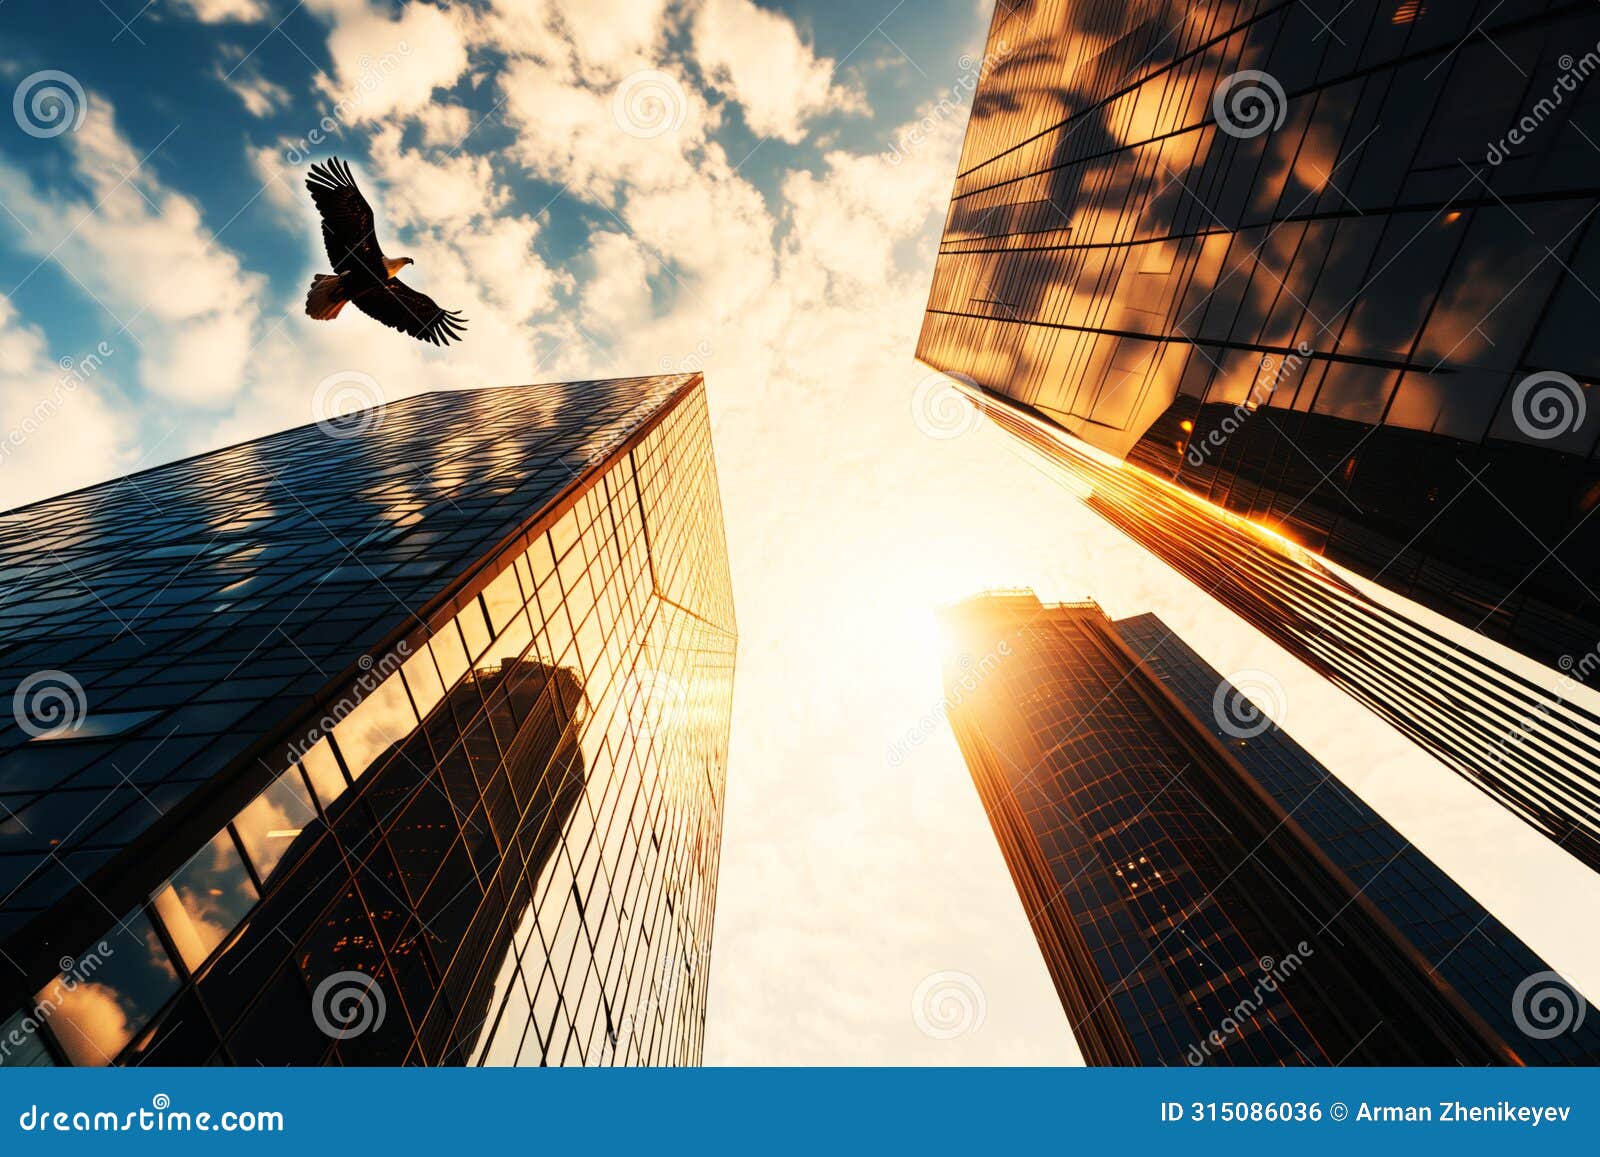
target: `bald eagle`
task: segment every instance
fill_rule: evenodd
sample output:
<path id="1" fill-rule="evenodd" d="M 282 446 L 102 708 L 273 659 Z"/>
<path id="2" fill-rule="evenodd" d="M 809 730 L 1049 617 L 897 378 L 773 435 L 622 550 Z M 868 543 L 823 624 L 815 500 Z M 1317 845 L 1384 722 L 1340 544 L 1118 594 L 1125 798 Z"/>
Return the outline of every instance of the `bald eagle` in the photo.
<path id="1" fill-rule="evenodd" d="M 336 157 L 313 167 L 305 183 L 321 216 L 324 244 L 335 273 L 314 275 L 306 301 L 307 316 L 319 320 L 332 320 L 348 303 L 387 326 L 436 345 L 446 345 L 463 334 L 467 320 L 458 313 L 443 310 L 431 298 L 401 283 L 396 276 L 404 267 L 415 263 L 411 257 L 386 258 L 377 244 L 373 211 L 354 181 L 348 166 Z"/>

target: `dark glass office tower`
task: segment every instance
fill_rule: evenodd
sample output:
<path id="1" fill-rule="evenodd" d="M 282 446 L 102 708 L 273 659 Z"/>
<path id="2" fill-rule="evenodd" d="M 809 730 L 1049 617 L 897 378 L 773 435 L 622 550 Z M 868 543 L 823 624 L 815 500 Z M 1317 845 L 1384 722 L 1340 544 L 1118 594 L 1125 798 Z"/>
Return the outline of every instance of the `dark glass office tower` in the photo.
<path id="1" fill-rule="evenodd" d="M 1288 738 L 1263 727 L 1238 727 L 1249 705 L 1150 616 L 1114 624 L 1092 603 L 1044 607 L 1030 592 L 981 596 L 942 613 L 950 644 L 945 673 L 951 721 L 1084 1056 L 1094 1064 L 1565 1063 L 1600 1059 L 1600 1034 L 1592 1025 L 1550 1035 L 1525 1006 L 1534 985 L 1573 994 L 1534 954 Z M 1216 715 L 1220 688 L 1231 711 Z"/>
<path id="2" fill-rule="evenodd" d="M 1249 695 L 1208 665 L 1155 615 L 1145 614 L 1111 624 L 1135 657 L 1231 755 L 1254 782 L 1276 802 L 1426 961 L 1429 969 L 1449 985 L 1526 1063 L 1600 1063 L 1600 1026 L 1583 1021 L 1571 1032 L 1528 1034 L 1530 985 L 1519 999 L 1517 989 L 1543 973 L 1552 993 L 1561 991 L 1547 964 L 1378 814 L 1249 701 Z"/>
<path id="3" fill-rule="evenodd" d="M 1600 671 L 1600 519 L 1600 403 L 1591 387 L 1600 364 L 1587 332 L 1600 272 L 1595 174 L 1600 173 L 1600 13 L 1589 6 L 1524 3 L 1206 3 L 1006 1 L 996 11 L 917 352 L 929 364 L 963 378 L 1001 420 L 1075 474 L 1101 512 L 1585 862 L 1600 867 L 1600 718 L 1573 704 L 1554 670 L 1543 688 L 1416 622 L 1415 602 L 1562 671 Z"/>
<path id="4" fill-rule="evenodd" d="M 715 897 L 736 632 L 703 384 L 698 374 L 429 394 L 204 455 L 11 512 L 0 519 L 0 566 L 6 576 L 0 677 L 15 696 L 0 739 L 0 1057 L 6 1064 L 692 1064 L 700 1058 Z"/>

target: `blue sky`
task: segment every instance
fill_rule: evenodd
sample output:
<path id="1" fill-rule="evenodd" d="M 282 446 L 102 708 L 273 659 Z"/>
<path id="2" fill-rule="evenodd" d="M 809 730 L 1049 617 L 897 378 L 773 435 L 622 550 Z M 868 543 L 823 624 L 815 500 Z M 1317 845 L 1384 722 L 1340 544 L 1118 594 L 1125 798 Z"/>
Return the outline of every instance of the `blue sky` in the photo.
<path id="1" fill-rule="evenodd" d="M 189 201 L 209 246 L 236 258 L 241 271 L 262 281 L 252 294 L 269 326 L 302 294 L 310 257 L 308 207 L 297 206 L 303 158 L 316 159 L 337 151 L 362 169 L 369 194 L 380 191 L 364 164 L 375 131 L 396 132 L 415 158 L 486 157 L 505 200 L 494 211 L 528 213 L 539 225 L 531 250 L 555 269 L 581 271 L 595 230 L 621 229 L 627 198 L 567 187 L 561 164 L 532 166 L 508 154 L 519 135 L 508 68 L 531 44 L 559 52 L 563 44 L 562 8 L 633 30 L 635 39 L 597 63 L 592 57 L 575 62 L 583 82 L 602 95 L 637 66 L 661 64 L 718 122 L 705 133 L 738 166 L 735 179 L 761 195 L 779 243 L 795 226 L 785 217 L 784 181 L 795 172 L 826 172 L 825 151 L 844 149 L 870 156 L 959 76 L 955 57 L 980 35 L 984 22 L 973 0 L 917 0 L 895 8 L 892 4 L 791 4 L 766 8 L 791 23 L 800 67 L 829 73 L 834 98 L 775 91 L 756 130 L 738 96 L 739 84 L 710 85 L 712 50 L 694 32 L 697 6 L 658 2 L 505 5 L 554 17 L 539 29 L 510 34 L 491 27 L 493 6 L 458 5 L 450 17 L 417 18 L 426 5 L 313 0 L 109 0 L 76 8 L 71 22 L 51 0 L 9 0 L 1 15 L 9 88 L 42 70 L 67 72 L 84 91 L 84 113 L 90 125 L 112 121 L 117 140 L 143 162 L 122 193 L 144 187 L 153 213 L 162 196 L 151 185 Z M 218 415 L 236 410 L 243 396 L 237 390 L 195 391 L 198 413 L 146 412 L 152 401 L 140 386 L 147 326 L 131 320 L 47 229 L 34 229 L 26 213 L 0 214 L 0 281 L 21 323 L 37 327 L 56 358 L 80 356 L 106 339 L 119 351 L 100 388 L 141 428 L 135 443 L 144 446 L 169 428 L 188 450 L 205 444 Z M 1 195 L 28 188 L 36 197 L 75 193 L 85 209 L 99 199 L 78 169 L 105 169 L 115 161 L 72 156 L 73 134 L 35 139 L 21 131 L 0 135 Z M 669 270 L 673 255 L 659 244 L 648 277 L 654 303 L 663 313 L 695 280 Z M 450 108 L 471 133 L 441 128 L 431 147 L 417 113 Z M 416 239 L 414 230 L 392 224 L 383 234 L 399 252 Z M 789 116 L 799 131 L 789 139 L 773 134 L 770 115 Z M 562 286 L 547 305 L 549 313 L 573 307 L 574 296 Z M 754 5 L 725 5 L 738 20 L 759 21 Z M 115 262 L 116 256 L 88 248 L 85 264 Z M 339 123 L 311 143 L 322 116 Z M 355 115 L 339 115 L 340 99 L 356 98 Z M 388 393 L 408 392 L 410 382 L 384 383 Z M 544 351 L 570 335 L 544 335 Z M 441 45 L 460 50 L 458 71 Z"/>
<path id="2" fill-rule="evenodd" d="M 933 607 L 990 587 L 1032 585 L 1047 599 L 1096 597 L 1114 617 L 1154 611 L 1222 672 L 1267 672 L 1283 687 L 1278 720 L 1580 987 L 1600 990 L 1594 934 L 1562 917 L 1575 897 L 1600 898 L 1582 869 L 1101 522 L 993 429 L 929 421 L 929 373 L 912 355 L 967 111 L 959 87 L 981 53 L 990 0 L 847 0 L 779 5 L 751 0 L 489 0 L 443 8 L 426 0 L 75 0 L 0 0 L 0 92 L 21 99 L 0 122 L 0 508 L 320 417 L 329 397 L 376 403 L 427 389 L 691 370 L 706 372 L 741 634 L 707 1047 L 711 1062 L 1054 1063 L 1077 1053 L 977 797 L 948 731 L 935 726 L 941 694 Z M 473 319 L 466 342 L 443 351 L 407 340 L 357 315 L 313 323 L 301 311 L 308 279 L 327 265 L 302 183 L 307 162 L 336 152 L 350 161 L 376 210 L 386 250 L 417 259 L 405 280 Z M 950 1040 L 920 1032 L 915 1004 L 930 978 L 959 972 L 982 994 L 982 1021 Z M 55 85 L 71 104 L 65 124 L 30 99 Z M 926 115 L 917 146 L 885 154 Z M 337 131 L 310 145 L 325 117 Z"/>

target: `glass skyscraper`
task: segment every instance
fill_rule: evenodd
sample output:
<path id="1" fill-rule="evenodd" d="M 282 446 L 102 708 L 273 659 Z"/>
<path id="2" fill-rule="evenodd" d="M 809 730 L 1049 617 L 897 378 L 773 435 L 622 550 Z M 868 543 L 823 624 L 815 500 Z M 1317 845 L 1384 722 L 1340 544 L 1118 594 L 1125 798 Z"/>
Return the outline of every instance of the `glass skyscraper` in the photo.
<path id="1" fill-rule="evenodd" d="M 0 1054 L 6 1064 L 694 1064 L 700 1059 L 719 855 L 736 629 L 703 383 L 698 374 L 429 394 L 229 447 L 0 516 L 2 684 L 15 693 L 0 741 Z"/>
<path id="2" fill-rule="evenodd" d="M 1600 1029 L 1582 1022 L 1555 1034 L 1531 1017 L 1536 992 L 1576 1002 L 1582 998 L 1516 937 L 1250 704 L 1151 615 L 1114 623 L 1093 603 L 1044 606 L 1028 591 L 981 596 L 942 612 L 949 643 L 945 674 L 950 719 L 1080 1047 L 1092 1064 L 1592 1063 L 1600 1059 Z"/>
<path id="3" fill-rule="evenodd" d="M 1097 510 L 1581 860 L 1600 868 L 1600 724 L 1586 680 L 1600 670 L 1600 520 L 1600 402 L 1591 386 L 1600 367 L 1585 322 L 1600 275 L 1595 186 L 1600 11 L 1530 3 L 1130 3 L 1007 0 L 997 6 L 917 351 L 922 360 L 955 376 L 1003 424 L 1073 474 Z M 1541 684 L 1410 613 L 1419 604 L 1552 668 Z"/>

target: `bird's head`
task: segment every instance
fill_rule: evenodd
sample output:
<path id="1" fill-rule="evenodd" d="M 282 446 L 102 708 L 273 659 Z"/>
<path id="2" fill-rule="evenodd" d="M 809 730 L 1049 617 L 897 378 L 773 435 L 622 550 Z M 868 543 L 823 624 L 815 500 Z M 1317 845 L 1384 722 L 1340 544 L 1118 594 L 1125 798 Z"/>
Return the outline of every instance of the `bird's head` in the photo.
<path id="1" fill-rule="evenodd" d="M 415 264 L 414 259 L 407 257 L 400 257 L 385 260 L 387 273 L 391 277 L 395 276 L 406 266 Z"/>

